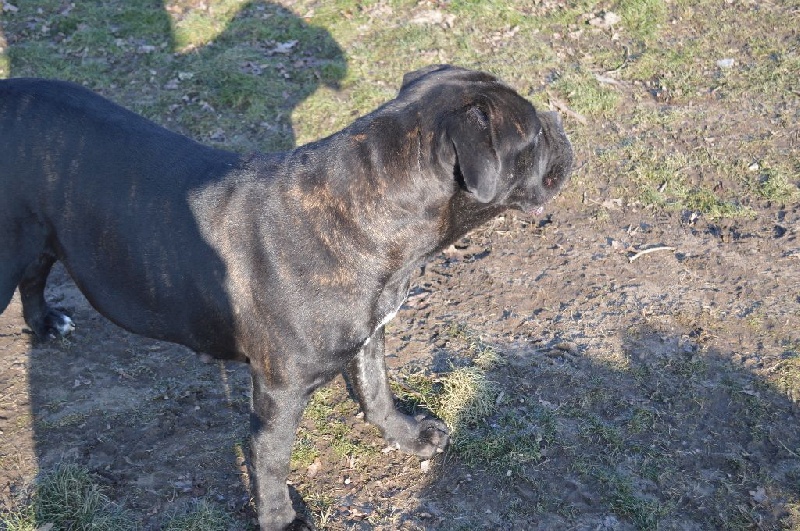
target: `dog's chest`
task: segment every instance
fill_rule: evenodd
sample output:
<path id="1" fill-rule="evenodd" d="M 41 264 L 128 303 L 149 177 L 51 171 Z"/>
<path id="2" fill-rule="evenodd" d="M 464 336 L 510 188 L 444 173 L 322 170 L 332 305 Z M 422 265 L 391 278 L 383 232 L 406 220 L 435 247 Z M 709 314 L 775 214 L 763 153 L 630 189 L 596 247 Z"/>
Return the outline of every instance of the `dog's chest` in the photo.
<path id="1" fill-rule="evenodd" d="M 395 318 L 406 299 L 410 282 L 410 278 L 406 277 L 386 285 L 378 298 L 373 315 L 373 322 L 371 328 L 371 335 L 379 330 Z"/>

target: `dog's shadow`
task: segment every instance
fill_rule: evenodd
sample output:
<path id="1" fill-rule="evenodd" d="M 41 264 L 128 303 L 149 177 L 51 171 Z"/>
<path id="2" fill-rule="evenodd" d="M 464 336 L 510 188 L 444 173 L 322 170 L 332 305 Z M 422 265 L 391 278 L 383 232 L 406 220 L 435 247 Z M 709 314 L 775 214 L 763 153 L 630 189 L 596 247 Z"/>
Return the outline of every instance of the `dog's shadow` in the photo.
<path id="1" fill-rule="evenodd" d="M 185 348 L 126 333 L 96 313 L 72 282 L 65 270 L 57 265 L 48 281 L 47 300 L 73 317 L 78 328 L 68 340 L 35 341 L 31 335 L 12 333 L 0 336 L 0 349 L 26 355 L 31 418 L 17 411 L 8 423 L 29 423 L 33 440 L 23 444 L 23 430 L 5 438 L 1 453 L 17 447 L 20 474 L 5 474 L 0 483 L 20 485 L 37 468 L 45 473 L 64 460 L 86 467 L 110 489 L 112 498 L 146 516 L 144 526 L 157 526 L 184 501 L 202 497 L 243 516 L 242 522 L 253 518 L 245 461 L 249 431 L 249 375 L 246 365 L 213 361 L 204 363 Z M 281 6 L 265 2 L 247 2 L 230 19 L 224 31 L 197 44 L 183 30 L 215 6 L 190 2 L 162 2 L 147 0 L 130 3 L 26 4 L 3 24 L 12 76 L 61 78 L 81 83 L 169 128 L 203 142 L 241 152 L 291 149 L 295 144 L 292 111 L 322 85 L 336 88 L 347 70 L 344 54 L 330 34 Z M 24 329 L 18 293 L 3 316 L 4 331 Z M 93 27 L 106 20 L 106 34 L 82 22 L 90 8 Z"/>
<path id="2" fill-rule="evenodd" d="M 293 110 L 321 86 L 337 88 L 347 69 L 345 55 L 330 33 L 283 7 L 269 2 L 246 2 L 235 8 L 210 2 L 141 0 L 133 2 L 78 3 L 26 2 L 3 22 L 11 77 L 46 77 L 73 81 L 89 87 L 172 130 L 186 134 L 195 139 L 240 151 L 275 151 L 294 148 L 295 138 L 291 117 Z"/>

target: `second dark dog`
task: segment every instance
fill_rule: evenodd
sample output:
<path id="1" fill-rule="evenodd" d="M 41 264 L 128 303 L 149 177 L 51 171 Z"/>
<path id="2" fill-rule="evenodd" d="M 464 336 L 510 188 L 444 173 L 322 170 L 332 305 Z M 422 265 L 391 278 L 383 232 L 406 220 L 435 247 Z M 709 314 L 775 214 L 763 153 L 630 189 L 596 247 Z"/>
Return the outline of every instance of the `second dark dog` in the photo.
<path id="1" fill-rule="evenodd" d="M 376 425 L 390 443 L 405 451 L 427 457 L 446 447 L 447 428 L 437 419 L 418 420 L 395 410 L 384 364 L 384 327 L 404 301 L 413 271 L 431 255 L 507 208 L 532 211 L 553 197 L 568 179 L 573 151 L 554 112 L 537 114 L 530 103 L 490 74 L 437 65 L 405 75 L 398 97 L 333 136 L 286 153 L 245 156 L 210 148 L 166 130 L 76 85 L 53 81 L 22 79 L 0 81 L 0 310 L 4 310 L 19 286 L 26 323 L 39 336 L 69 333 L 72 320 L 47 306 L 43 293 L 50 267 L 60 259 L 84 295 L 99 312 L 129 331 L 181 344 L 217 357 L 249 361 L 253 380 L 251 462 L 255 478 L 260 525 L 265 530 L 308 527 L 291 508 L 286 482 L 295 431 L 310 393 L 342 371 L 349 377 L 368 421 Z"/>

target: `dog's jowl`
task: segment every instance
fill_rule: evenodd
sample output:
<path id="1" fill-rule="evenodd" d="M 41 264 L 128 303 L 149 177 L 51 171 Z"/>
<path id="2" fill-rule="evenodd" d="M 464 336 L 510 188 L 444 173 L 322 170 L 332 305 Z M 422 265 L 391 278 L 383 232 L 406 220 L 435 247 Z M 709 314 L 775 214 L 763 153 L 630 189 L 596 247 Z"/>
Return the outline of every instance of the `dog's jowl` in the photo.
<path id="1" fill-rule="evenodd" d="M 532 211 L 553 197 L 567 180 L 572 162 L 571 147 L 555 113 L 537 113 L 529 102 L 491 75 L 448 66 L 435 66 L 407 74 L 396 98 L 330 137 L 284 153 L 241 155 L 207 147 L 168 131 L 75 84 L 24 78 L 0 81 L 0 310 L 4 310 L 19 287 L 26 324 L 40 337 L 71 333 L 73 321 L 47 305 L 43 293 L 50 266 L 61 259 L 80 290 L 99 312 L 123 328 L 143 335 L 179 343 L 213 356 L 250 362 L 253 385 L 251 459 L 261 528 L 266 530 L 307 528 L 292 509 L 286 484 L 294 433 L 311 392 L 343 371 L 350 381 L 368 421 L 377 426 L 391 445 L 426 458 L 443 449 L 449 441 L 446 426 L 437 419 L 418 420 L 395 410 L 384 364 L 384 326 L 404 301 L 412 272 L 434 253 L 507 208 Z"/>

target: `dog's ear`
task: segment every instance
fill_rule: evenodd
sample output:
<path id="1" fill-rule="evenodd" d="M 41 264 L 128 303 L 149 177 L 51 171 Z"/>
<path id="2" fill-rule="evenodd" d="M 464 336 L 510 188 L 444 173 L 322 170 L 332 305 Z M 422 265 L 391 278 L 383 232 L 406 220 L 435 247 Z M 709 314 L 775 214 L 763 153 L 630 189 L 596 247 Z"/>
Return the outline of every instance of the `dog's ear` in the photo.
<path id="1" fill-rule="evenodd" d="M 452 116 L 447 127 L 447 134 L 455 150 L 456 159 L 455 164 L 455 177 L 479 202 L 487 203 L 494 199 L 500 174 L 501 163 L 494 147 L 492 121 L 489 107 L 478 104 L 472 104 Z"/>

